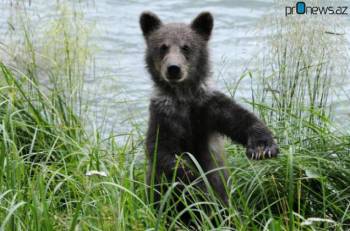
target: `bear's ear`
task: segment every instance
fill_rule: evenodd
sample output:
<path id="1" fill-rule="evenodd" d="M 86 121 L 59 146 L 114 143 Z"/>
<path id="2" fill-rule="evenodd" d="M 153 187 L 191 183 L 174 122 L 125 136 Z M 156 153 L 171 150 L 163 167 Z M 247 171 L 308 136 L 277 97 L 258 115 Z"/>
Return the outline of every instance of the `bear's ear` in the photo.
<path id="1" fill-rule="evenodd" d="M 159 28 L 162 24 L 161 20 L 159 19 L 157 15 L 151 12 L 147 11 L 146 11 L 142 13 L 140 17 L 140 24 L 144 37 L 147 37 L 152 32 Z"/>
<path id="2" fill-rule="evenodd" d="M 207 42 L 210 38 L 211 32 L 213 28 L 213 17 L 210 12 L 202 12 L 193 20 L 191 24 L 191 28 L 204 38 Z"/>

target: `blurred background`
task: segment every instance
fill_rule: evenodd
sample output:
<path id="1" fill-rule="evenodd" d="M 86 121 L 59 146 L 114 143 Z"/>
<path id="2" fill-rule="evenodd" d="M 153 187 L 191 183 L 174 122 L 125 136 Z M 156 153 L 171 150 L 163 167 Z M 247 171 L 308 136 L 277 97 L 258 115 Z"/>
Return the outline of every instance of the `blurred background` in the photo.
<path id="1" fill-rule="evenodd" d="M 68 42 L 73 54 L 68 58 L 76 61 L 75 68 L 82 76 L 82 91 L 80 98 L 85 117 L 89 120 L 88 125 L 98 127 L 100 131 L 108 132 L 128 133 L 137 128 L 143 128 L 147 117 L 147 108 L 152 84 L 145 68 L 144 59 L 145 44 L 139 26 L 139 14 L 145 10 L 155 11 L 164 22 L 180 21 L 188 23 L 200 12 L 206 10 L 212 12 L 215 18 L 215 25 L 210 46 L 213 76 L 219 88 L 227 93 L 236 88 L 235 97 L 241 103 L 252 95 L 251 89 L 259 85 L 255 78 L 247 77 L 248 73 L 258 77 L 265 77 L 272 73 L 271 62 L 277 39 L 273 36 L 284 34 L 282 29 L 288 26 L 288 19 L 296 16 L 285 16 L 285 7 L 294 5 L 293 1 L 268 1 L 260 0 L 238 1 L 216 1 L 212 0 L 190 1 L 113 1 L 109 0 L 89 1 L 51 1 L 37 0 L 35 1 L 5 1 L 1 2 L 0 37 L 1 59 L 18 67 L 19 62 L 25 63 L 34 56 L 23 54 L 28 47 L 28 42 L 32 44 L 30 49 L 34 52 L 37 69 L 53 68 L 51 63 L 55 63 L 56 67 L 63 66 L 60 53 L 64 53 Z M 318 16 L 304 16 L 309 20 L 305 23 L 299 23 L 298 27 L 306 27 L 300 33 L 320 33 L 331 32 L 326 36 L 333 44 L 317 44 L 318 48 L 336 51 L 329 58 L 334 60 L 338 65 L 329 67 L 332 76 L 331 85 L 338 85 L 337 90 L 329 93 L 337 98 L 326 103 L 337 111 L 336 115 L 349 120 L 349 116 L 345 110 L 347 97 L 349 75 L 346 58 L 349 47 L 350 16 L 331 16 L 327 15 L 323 20 Z M 347 1 L 333 1 L 333 5 L 349 3 Z M 296 38 L 293 43 L 301 43 Z M 317 20 L 313 25 L 312 20 Z"/>

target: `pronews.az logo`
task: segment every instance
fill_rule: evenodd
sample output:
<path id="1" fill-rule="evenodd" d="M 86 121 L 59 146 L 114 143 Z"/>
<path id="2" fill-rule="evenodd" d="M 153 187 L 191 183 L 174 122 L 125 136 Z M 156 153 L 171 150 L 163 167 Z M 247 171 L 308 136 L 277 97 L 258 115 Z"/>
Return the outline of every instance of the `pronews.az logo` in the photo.
<path id="1" fill-rule="evenodd" d="M 287 16 L 296 13 L 300 15 L 304 14 L 309 15 L 307 14 L 314 15 L 327 15 L 325 14 L 332 15 L 348 15 L 347 8 L 349 7 L 345 6 L 308 6 L 303 2 L 297 2 L 295 6 L 286 6 L 285 11 L 285 15 Z"/>

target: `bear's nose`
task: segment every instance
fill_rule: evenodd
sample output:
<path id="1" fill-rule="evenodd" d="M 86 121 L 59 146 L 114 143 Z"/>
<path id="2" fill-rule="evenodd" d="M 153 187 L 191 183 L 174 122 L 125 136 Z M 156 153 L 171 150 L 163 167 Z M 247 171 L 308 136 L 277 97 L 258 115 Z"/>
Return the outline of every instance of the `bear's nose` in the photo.
<path id="1" fill-rule="evenodd" d="M 177 65 L 171 65 L 169 66 L 168 66 L 167 70 L 169 78 L 174 79 L 178 79 L 182 76 L 180 76 L 181 70 L 179 66 Z"/>

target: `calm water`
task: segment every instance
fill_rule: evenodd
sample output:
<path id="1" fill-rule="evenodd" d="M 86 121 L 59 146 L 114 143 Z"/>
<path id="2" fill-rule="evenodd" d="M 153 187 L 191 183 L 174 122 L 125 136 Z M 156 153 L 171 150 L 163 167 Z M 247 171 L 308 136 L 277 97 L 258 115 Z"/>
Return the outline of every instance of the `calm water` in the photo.
<path id="1" fill-rule="evenodd" d="M 87 78 L 85 85 L 85 98 L 89 106 L 89 118 L 98 126 L 104 126 L 107 133 L 112 128 L 116 133 L 129 132 L 132 124 L 143 124 L 147 119 L 147 109 L 151 86 L 150 78 L 146 72 L 143 58 L 145 47 L 143 38 L 138 23 L 140 13 L 144 10 L 151 10 L 157 13 L 164 22 L 176 21 L 189 22 L 201 11 L 208 10 L 213 13 L 215 20 L 215 26 L 210 46 L 213 69 L 213 74 L 219 88 L 224 89 L 225 84 L 229 84 L 239 77 L 250 64 L 252 59 L 261 51 L 261 33 L 256 33 L 256 26 L 269 11 L 273 5 L 272 1 L 253 0 L 245 1 L 234 1 L 230 0 L 224 1 L 207 0 L 185 1 L 178 0 L 136 1 L 95 0 L 97 1 L 80 4 L 88 20 L 96 23 L 97 29 L 92 39 L 100 48 L 95 57 L 95 73 Z M 44 19 L 52 16 L 53 5 L 49 5 L 46 1 L 32 1 L 30 8 L 40 18 Z M 6 30 L 6 22 L 8 15 L 7 8 L 8 2 L 1 2 L 1 11 L 5 13 L 0 18 L 0 32 Z M 239 89 L 238 96 L 248 96 L 249 85 L 243 83 Z M 281 8 L 282 14 L 285 9 Z"/>
<path id="2" fill-rule="evenodd" d="M 151 87 L 151 83 L 144 64 L 144 54 L 145 46 L 138 22 L 138 17 L 143 10 L 151 10 L 157 13 L 164 22 L 176 21 L 189 22 L 201 11 L 208 10 L 212 12 L 215 18 L 215 27 L 210 45 L 213 64 L 213 75 L 218 81 L 218 85 L 223 88 L 223 80 L 230 82 L 230 78 L 234 78 L 240 76 L 254 54 L 257 44 L 255 29 L 256 24 L 266 11 L 272 6 L 272 2 L 264 1 L 201 1 L 100 1 L 95 5 L 96 9 L 89 12 L 102 26 L 103 33 L 96 36 L 96 40 L 100 42 L 100 46 L 104 48 L 97 58 L 99 65 L 98 73 L 112 73 L 112 75 L 104 76 L 98 76 L 88 84 L 89 90 L 98 94 L 90 99 L 97 103 L 93 109 L 96 120 L 103 120 L 109 124 L 116 123 L 117 129 L 128 129 L 130 122 L 144 123 L 147 119 L 147 108 Z M 131 122 L 128 118 L 133 118 Z"/>

